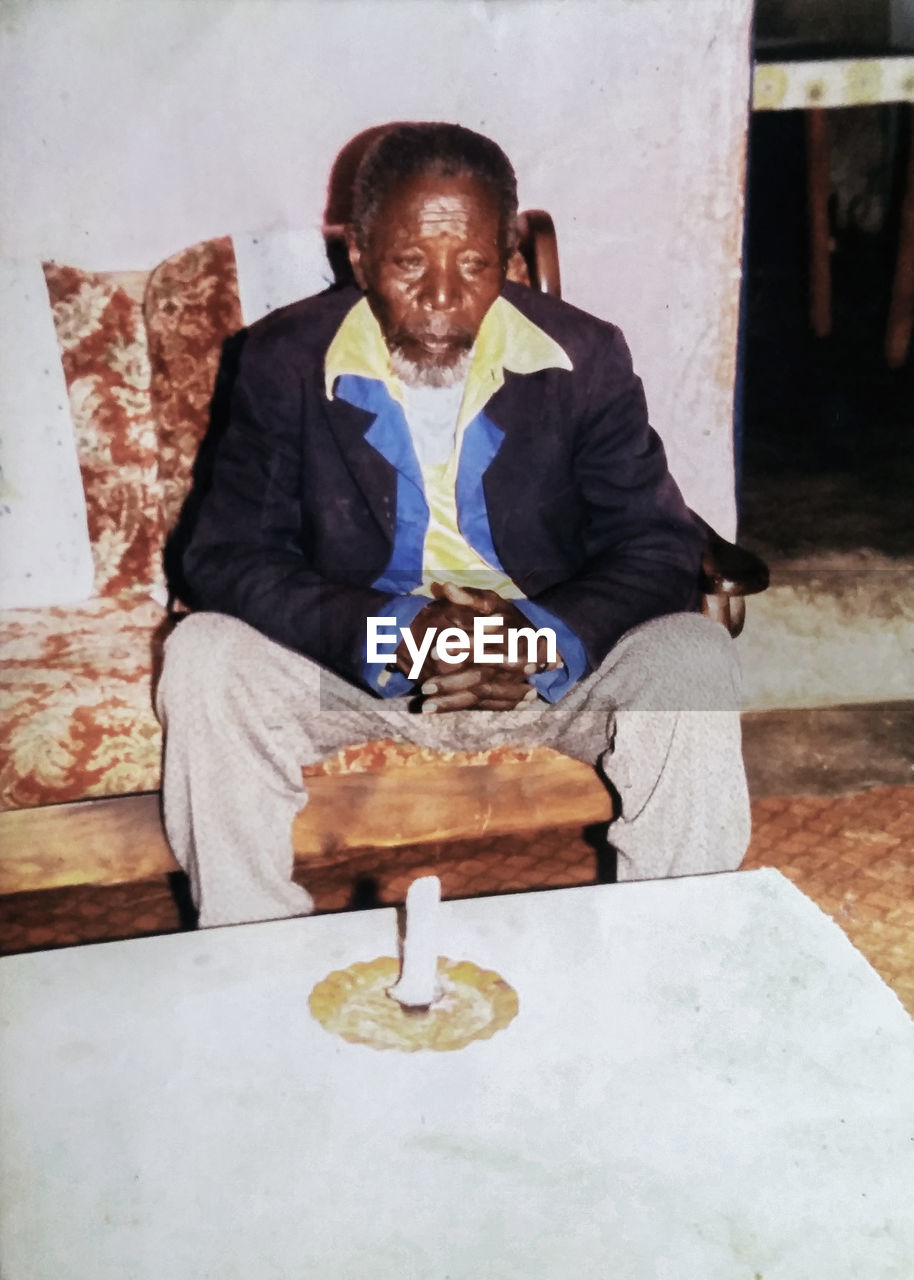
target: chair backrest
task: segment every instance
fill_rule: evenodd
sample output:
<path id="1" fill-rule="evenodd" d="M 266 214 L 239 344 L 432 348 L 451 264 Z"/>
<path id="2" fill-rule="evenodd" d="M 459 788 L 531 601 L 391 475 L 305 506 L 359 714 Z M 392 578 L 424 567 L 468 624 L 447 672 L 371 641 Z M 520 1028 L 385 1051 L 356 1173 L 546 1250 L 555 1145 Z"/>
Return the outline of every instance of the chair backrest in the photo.
<path id="1" fill-rule="evenodd" d="M 561 283 L 556 232 L 551 215 L 543 210 L 529 210 L 519 214 L 518 221 L 519 234 L 517 252 L 526 267 L 527 279 L 523 281 L 535 289 L 555 297 L 561 297 Z"/>

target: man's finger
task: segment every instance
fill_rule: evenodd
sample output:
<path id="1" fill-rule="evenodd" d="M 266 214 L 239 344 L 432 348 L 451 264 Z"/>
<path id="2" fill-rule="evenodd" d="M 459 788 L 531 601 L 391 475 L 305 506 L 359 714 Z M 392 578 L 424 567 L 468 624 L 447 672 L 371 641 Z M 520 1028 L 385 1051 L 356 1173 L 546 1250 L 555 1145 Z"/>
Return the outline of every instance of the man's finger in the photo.
<path id="1" fill-rule="evenodd" d="M 436 587 L 441 589 L 439 598 L 445 598 L 453 603 L 473 608 L 475 604 L 474 596 L 468 590 L 450 582 L 446 582 L 442 584 L 433 584 L 433 593 Z"/>
<path id="2" fill-rule="evenodd" d="M 422 703 L 421 711 L 426 714 L 440 714 L 461 710 L 509 711 L 537 698 L 536 690 L 528 688 L 522 693 L 507 693 L 503 690 L 489 691 L 485 694 L 472 689 L 447 695 L 438 695 Z"/>
<path id="3" fill-rule="evenodd" d="M 478 704 L 476 693 L 472 690 L 465 690 L 446 695 L 440 694 L 431 699 L 423 701 L 421 705 L 421 713 L 429 714 L 475 708 Z"/>
<path id="4" fill-rule="evenodd" d="M 440 693 L 447 694 L 461 691 L 481 685 L 484 679 L 484 674 L 481 669 L 474 667 L 464 667 L 459 670 L 448 673 L 436 674 L 430 679 L 426 680 L 420 687 L 421 693 L 428 696 Z"/>
<path id="5" fill-rule="evenodd" d="M 421 709 L 424 714 L 444 714 L 450 712 L 463 710 L 474 711 L 513 711 L 525 701 L 487 698 L 478 701 L 470 690 L 465 693 L 452 695 L 446 698 L 438 698 L 422 703 Z"/>
<path id="6" fill-rule="evenodd" d="M 516 691 L 519 696 L 531 688 L 526 677 L 536 669 L 518 664 L 480 665 L 473 664 L 459 669 L 432 673 L 421 683 L 420 692 L 426 695 L 433 695 L 439 692 L 447 693 L 475 687 L 483 693 L 496 693 L 503 697 L 506 690 Z"/>
<path id="7" fill-rule="evenodd" d="M 460 685 L 452 684 L 426 696 L 426 701 L 448 709 L 493 704 L 516 706 L 523 702 L 536 701 L 538 692 L 526 683 L 490 682 L 484 681 L 471 684 L 464 683 Z"/>
<path id="8" fill-rule="evenodd" d="M 472 608 L 475 612 L 488 616 L 502 611 L 505 603 L 497 593 L 489 589 L 473 588 L 465 588 L 453 583 L 447 582 L 442 584 L 434 584 L 433 591 L 435 586 L 440 587 L 442 596 L 453 603 Z"/>
<path id="9" fill-rule="evenodd" d="M 521 698 L 520 702 L 489 699 L 484 699 L 477 703 L 475 709 L 479 710 L 500 711 L 509 711 L 514 710 L 527 700 Z"/>

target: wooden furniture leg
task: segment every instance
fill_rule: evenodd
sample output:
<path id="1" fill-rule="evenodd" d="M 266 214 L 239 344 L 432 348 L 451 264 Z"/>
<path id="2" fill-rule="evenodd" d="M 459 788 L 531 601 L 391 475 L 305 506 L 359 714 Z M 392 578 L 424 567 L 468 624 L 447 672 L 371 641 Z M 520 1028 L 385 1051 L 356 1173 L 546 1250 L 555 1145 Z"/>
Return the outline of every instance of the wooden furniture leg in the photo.
<path id="1" fill-rule="evenodd" d="M 810 316 L 813 331 L 817 337 L 827 337 L 832 330 L 830 261 L 831 241 L 828 213 L 830 182 L 828 127 L 825 110 L 819 107 L 808 109 L 805 114 L 807 153 L 807 186 L 810 244 Z"/>
<path id="2" fill-rule="evenodd" d="M 906 185 L 902 208 L 896 264 L 885 341 L 885 358 L 889 368 L 898 369 L 906 360 L 911 336 L 914 307 L 914 120 L 909 109 L 909 134 Z"/>

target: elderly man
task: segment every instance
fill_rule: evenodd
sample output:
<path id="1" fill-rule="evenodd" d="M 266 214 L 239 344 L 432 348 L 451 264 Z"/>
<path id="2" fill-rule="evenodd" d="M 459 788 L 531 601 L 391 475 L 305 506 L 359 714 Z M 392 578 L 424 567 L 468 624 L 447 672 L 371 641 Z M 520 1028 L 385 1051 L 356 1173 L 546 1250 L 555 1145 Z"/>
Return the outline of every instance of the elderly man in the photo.
<path id="1" fill-rule="evenodd" d="M 169 640 L 158 701 L 166 732 L 165 811 L 168 839 L 190 879 L 202 926 L 307 913 L 311 897 L 292 881 L 291 820 L 306 800 L 300 769 L 351 743 L 384 736 L 442 748 L 471 749 L 508 742 L 546 744 L 602 768 L 620 812 L 608 831 L 622 880 L 735 869 L 748 843 L 748 808 L 739 737 L 739 679 L 732 643 L 724 628 L 695 614 L 701 537 L 670 475 L 620 330 L 566 304 L 505 281 L 515 239 L 516 185 L 510 162 L 492 141 L 452 124 L 392 127 L 367 153 L 357 173 L 348 248 L 357 285 L 294 304 L 255 324 L 247 333 L 227 427 L 183 564 L 196 611 Z"/>

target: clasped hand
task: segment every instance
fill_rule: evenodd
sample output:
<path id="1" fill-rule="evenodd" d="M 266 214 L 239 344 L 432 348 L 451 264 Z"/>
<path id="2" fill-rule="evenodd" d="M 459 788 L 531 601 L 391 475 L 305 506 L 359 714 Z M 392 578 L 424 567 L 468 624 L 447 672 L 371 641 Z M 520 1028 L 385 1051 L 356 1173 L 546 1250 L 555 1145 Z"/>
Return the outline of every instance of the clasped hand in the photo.
<path id="1" fill-rule="evenodd" d="M 493 591 L 460 587 L 450 583 L 432 585 L 433 600 L 419 612 L 410 627 L 414 642 L 419 646 L 428 628 L 458 627 L 472 636 L 475 617 L 502 617 L 501 631 L 494 627 L 487 629 L 487 647 L 497 651 L 499 636 L 501 656 L 476 664 L 470 655 L 456 663 L 443 661 L 433 644 L 419 674 L 420 710 L 426 714 L 466 709 L 507 711 L 538 696 L 528 678 L 535 673 L 560 664 L 548 662 L 545 638 L 539 638 L 536 660 L 526 657 L 510 663 L 506 656 L 507 630 L 531 627 L 530 621 L 514 605 Z M 401 672 L 408 673 L 413 660 L 404 640 L 396 651 L 396 665 Z"/>

